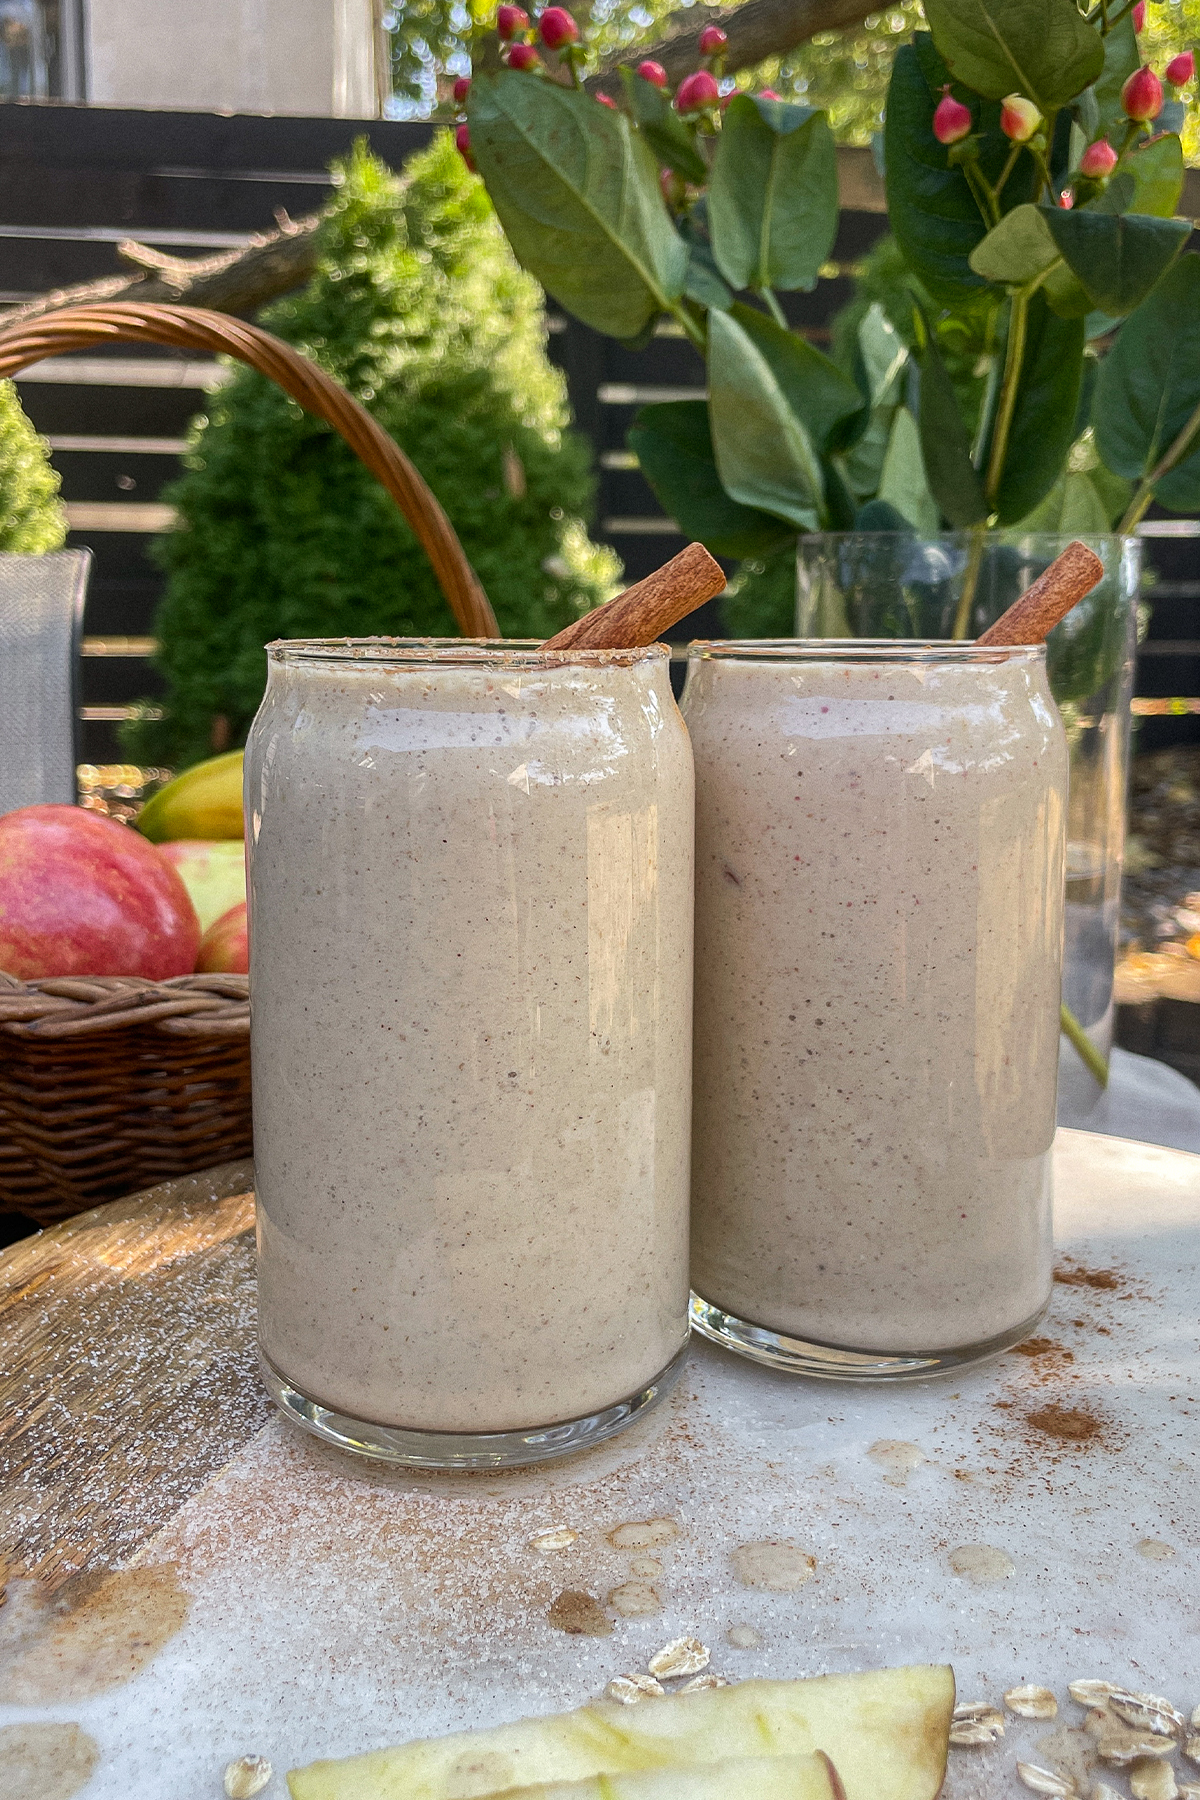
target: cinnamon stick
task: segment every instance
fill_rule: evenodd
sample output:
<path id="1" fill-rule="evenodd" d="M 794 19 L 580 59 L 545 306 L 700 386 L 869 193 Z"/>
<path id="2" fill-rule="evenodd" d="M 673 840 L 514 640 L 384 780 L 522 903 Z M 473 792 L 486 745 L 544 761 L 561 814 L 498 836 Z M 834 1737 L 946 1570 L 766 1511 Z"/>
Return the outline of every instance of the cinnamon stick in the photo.
<path id="1" fill-rule="evenodd" d="M 659 569 L 549 639 L 542 645 L 544 650 L 630 648 L 651 645 L 671 626 L 722 591 L 727 579 L 718 562 L 697 542 L 693 542 Z"/>
<path id="2" fill-rule="evenodd" d="M 1068 612 L 1097 585 L 1104 573 L 1103 562 L 1079 540 L 1074 540 L 993 625 L 976 640 L 979 646 L 1030 645 L 1041 643 Z"/>

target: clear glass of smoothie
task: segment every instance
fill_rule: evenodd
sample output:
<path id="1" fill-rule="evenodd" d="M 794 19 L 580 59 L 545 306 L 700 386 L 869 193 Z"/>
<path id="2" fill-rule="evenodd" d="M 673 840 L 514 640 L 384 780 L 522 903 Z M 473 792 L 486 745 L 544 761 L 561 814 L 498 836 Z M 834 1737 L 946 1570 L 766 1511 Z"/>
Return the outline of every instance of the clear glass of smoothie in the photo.
<path id="1" fill-rule="evenodd" d="M 261 1363 L 276 1403 L 309 1430 L 347 1449 L 415 1466 L 465 1468 L 530 1463 L 580 1448 L 618 1431 L 665 1394 L 681 1365 L 688 1329 L 687 1249 L 693 910 L 693 772 L 688 737 L 670 691 L 665 649 L 544 653 L 535 643 L 367 640 L 271 644 L 267 692 L 247 743 L 245 788 L 253 946 L 251 995 Z"/>
<path id="2" fill-rule="evenodd" d="M 682 707 L 693 742 L 697 786 L 692 1318 L 701 1333 L 770 1366 L 851 1380 L 923 1377 L 997 1353 L 1031 1333 L 1047 1305 L 1052 1280 L 1050 1164 L 1058 1057 L 1067 759 L 1066 736 L 1046 683 L 1044 647 L 985 649 L 969 643 L 813 640 L 692 644 Z"/>

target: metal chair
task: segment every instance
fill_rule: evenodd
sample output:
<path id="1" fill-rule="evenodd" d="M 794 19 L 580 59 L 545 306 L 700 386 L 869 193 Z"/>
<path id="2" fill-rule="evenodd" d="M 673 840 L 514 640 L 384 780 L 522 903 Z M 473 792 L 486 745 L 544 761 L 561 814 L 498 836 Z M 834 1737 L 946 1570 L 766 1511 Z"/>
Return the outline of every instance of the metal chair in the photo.
<path id="1" fill-rule="evenodd" d="M 71 804 L 76 800 L 76 765 L 78 758 L 78 670 L 84 599 L 91 558 L 88 550 L 70 550 L 41 555 L 0 554 L 0 815 L 28 805 L 52 802 Z"/>

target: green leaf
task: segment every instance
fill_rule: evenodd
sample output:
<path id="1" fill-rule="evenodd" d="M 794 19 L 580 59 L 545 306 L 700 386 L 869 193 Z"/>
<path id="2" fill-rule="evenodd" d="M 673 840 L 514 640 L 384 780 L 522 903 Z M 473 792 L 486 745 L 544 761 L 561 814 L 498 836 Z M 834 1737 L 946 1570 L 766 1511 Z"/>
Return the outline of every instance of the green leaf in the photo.
<path id="1" fill-rule="evenodd" d="M 700 540 L 713 554 L 740 558 L 764 556 L 793 534 L 779 519 L 733 501 L 722 487 L 715 463 L 706 402 L 698 400 L 666 403 L 640 408 L 627 435 L 628 446 L 638 456 L 639 466 L 665 510 L 675 518 L 686 537 Z"/>
<path id="2" fill-rule="evenodd" d="M 1141 65 L 1141 56 L 1130 10 L 1108 33 L 1103 40 L 1103 67 L 1092 90 L 1096 105 L 1096 124 L 1089 137 L 1113 135 L 1118 141 L 1128 123 L 1121 104 L 1121 90 L 1126 80 Z"/>
<path id="3" fill-rule="evenodd" d="M 738 95 L 727 107 L 709 185 L 708 211 L 714 256 L 724 278 L 735 289 L 811 290 L 831 249 L 837 232 L 838 206 L 835 147 L 825 114 L 796 105 Z"/>
<path id="4" fill-rule="evenodd" d="M 1011 529 L 1022 532 L 1043 532 L 1073 537 L 1094 534 L 1106 534 L 1110 530 L 1108 510 L 1088 473 L 1064 471 L 1040 503 Z"/>
<path id="5" fill-rule="evenodd" d="M 1057 318 L 1040 292 L 1030 299 L 1025 350 L 1002 476 L 994 504 L 999 524 L 1006 525 L 1026 516 L 1049 492 L 1061 472 L 1072 442 L 1083 365 L 1084 321 Z"/>
<path id="6" fill-rule="evenodd" d="M 475 76 L 468 108 L 472 149 L 503 228 L 518 259 L 565 308 L 591 327 L 621 339 L 635 339 L 655 314 L 669 309 L 683 291 L 688 249 L 674 227 L 661 195 L 653 155 L 622 114 L 596 104 L 587 94 L 517 72 L 504 71 Z"/>
<path id="7" fill-rule="evenodd" d="M 767 511 L 802 529 L 817 529 L 825 523 L 826 503 L 820 457 L 834 439 L 838 426 L 861 411 L 864 402 L 856 386 L 826 356 L 752 307 L 737 303 L 729 312 L 712 312 L 709 321 L 709 408 L 716 462 L 725 491 L 744 505 Z"/>
<path id="8" fill-rule="evenodd" d="M 1151 294 L 1123 325 L 1115 345 L 1101 364 L 1094 411 L 1096 442 L 1103 461 L 1110 472 L 1136 482 L 1151 472 L 1200 404 L 1200 255 L 1191 252 L 1180 259 Z M 1154 494 L 1161 504 L 1177 511 L 1200 510 L 1200 445 L 1159 481 Z"/>
<path id="9" fill-rule="evenodd" d="M 1016 91 L 1032 99 L 1047 116 L 1100 78 L 1104 65 L 1104 43 L 1099 33 L 1082 18 L 1073 0 L 926 0 L 925 13 L 938 49 L 955 77 L 979 94 L 996 101 Z"/>
<path id="10" fill-rule="evenodd" d="M 718 273 L 709 245 L 689 242 L 689 252 L 684 291 L 687 297 L 705 307 L 726 311 L 733 302 L 733 295 Z"/>
<path id="11" fill-rule="evenodd" d="M 1118 318 L 1131 312 L 1160 280 L 1181 251 L 1193 227 L 1189 219 L 1165 219 L 1133 214 L 1112 215 L 1095 212 L 1047 208 L 1040 210 L 1065 263 L 1088 294 L 1092 306 Z"/>
<path id="12" fill-rule="evenodd" d="M 988 234 L 970 255 L 972 269 L 994 282 L 1016 289 L 1044 277 L 1043 288 L 1051 307 L 1063 317 L 1085 317 L 1092 305 L 1087 293 L 1067 267 L 1049 226 L 1048 216 L 1051 209 L 1029 204 L 1014 209 Z"/>
<path id="13" fill-rule="evenodd" d="M 661 166 L 672 170 L 688 182 L 702 187 L 708 180 L 708 168 L 696 147 L 694 135 L 672 107 L 668 96 L 660 89 L 627 67 L 622 67 L 620 73 L 631 112 L 641 134 L 650 146 Z"/>
<path id="14" fill-rule="evenodd" d="M 924 342 L 918 352 L 921 372 L 919 433 L 928 485 L 941 511 L 954 527 L 964 529 L 985 520 L 989 512 L 980 478 L 972 462 L 970 437 L 929 322 L 922 316 Z"/>
<path id="15" fill-rule="evenodd" d="M 908 532 L 912 530 L 909 520 L 893 506 L 886 502 L 875 499 L 865 503 L 859 508 L 855 518 L 854 529 L 859 532 L 892 531 Z M 848 628 L 840 635 L 851 635 Z M 836 635 L 831 633 L 823 635 Z"/>
<path id="16" fill-rule="evenodd" d="M 852 493 L 860 497 L 873 496 L 877 491 L 895 412 L 901 401 L 910 356 L 906 345 L 878 302 L 873 302 L 859 326 L 856 376 L 861 370 L 860 385 L 871 400 L 870 413 L 861 436 L 842 458 L 842 472 Z"/>
<path id="17" fill-rule="evenodd" d="M 857 337 L 867 384 L 867 393 L 872 405 L 884 404 L 895 398 L 908 360 L 907 346 L 879 302 L 871 303 L 859 326 Z"/>
<path id="18" fill-rule="evenodd" d="M 1129 153 L 1122 165 L 1121 173 L 1110 181 L 1106 189 L 1088 207 L 1088 211 L 1121 213 L 1129 212 L 1169 219 L 1174 216 L 1182 194 L 1185 168 L 1182 143 L 1177 135 L 1169 134 L 1156 138 Z"/>
<path id="19" fill-rule="evenodd" d="M 969 267 L 969 256 L 988 230 L 962 168 L 950 163 L 948 150 L 933 136 L 933 114 L 950 75 L 927 33 L 916 33 L 912 45 L 904 45 L 896 52 L 888 91 L 885 130 L 887 204 L 891 227 L 908 267 L 940 303 L 956 307 L 989 298 L 987 282 Z M 992 102 L 981 105 L 977 95 L 961 91 L 956 96 L 972 106 L 978 131 L 980 163 L 987 180 L 998 181 L 1012 147 L 999 128 L 1000 107 Z M 1022 151 L 1002 192 L 1004 211 L 1034 199 L 1038 177 L 1032 155 Z"/>
<path id="20" fill-rule="evenodd" d="M 1143 299 L 1178 255 L 1191 230 L 1191 221 L 1026 205 L 1007 215 L 971 254 L 971 267 L 991 280 L 1020 288 L 1044 276 L 1044 295 L 1055 312 L 1064 317 L 1083 317 L 1094 308 L 1114 317 L 1124 316 Z"/>
<path id="21" fill-rule="evenodd" d="M 884 460 L 877 500 L 895 508 L 917 531 L 927 535 L 937 533 L 940 524 L 939 509 L 930 490 L 922 454 L 921 432 L 911 413 L 902 405 L 895 414 Z"/>
<path id="22" fill-rule="evenodd" d="M 857 508 L 854 496 L 845 480 L 840 456 L 827 456 L 822 459 L 822 468 L 826 494 L 827 529 L 834 531 L 846 531 L 854 529 Z"/>

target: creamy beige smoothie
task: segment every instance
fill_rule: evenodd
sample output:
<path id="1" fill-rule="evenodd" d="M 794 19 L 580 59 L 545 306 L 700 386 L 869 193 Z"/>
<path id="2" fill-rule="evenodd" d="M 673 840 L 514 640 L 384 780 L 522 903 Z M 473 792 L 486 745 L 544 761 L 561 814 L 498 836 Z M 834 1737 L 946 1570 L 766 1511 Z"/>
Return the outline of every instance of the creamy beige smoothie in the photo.
<path id="1" fill-rule="evenodd" d="M 1051 1285 L 1050 1149 L 1055 1122 L 1067 750 L 1039 651 L 827 644 L 695 647 L 682 706 L 693 741 L 697 782 L 696 1018 L 693 1163 L 693 1287 L 708 1306 L 790 1338 L 862 1352 L 916 1356 L 985 1346 L 1037 1318 Z"/>
<path id="2" fill-rule="evenodd" d="M 544 656 L 534 647 L 412 643 L 271 648 L 269 686 L 246 751 L 246 793 L 253 942 L 252 1013 L 261 1344 L 268 1363 L 303 1395 L 354 1419 L 431 1433 L 489 1434 L 569 1421 L 611 1406 L 654 1381 L 686 1342 L 692 952 L 693 774 L 687 734 L 672 697 L 663 649 Z"/>

